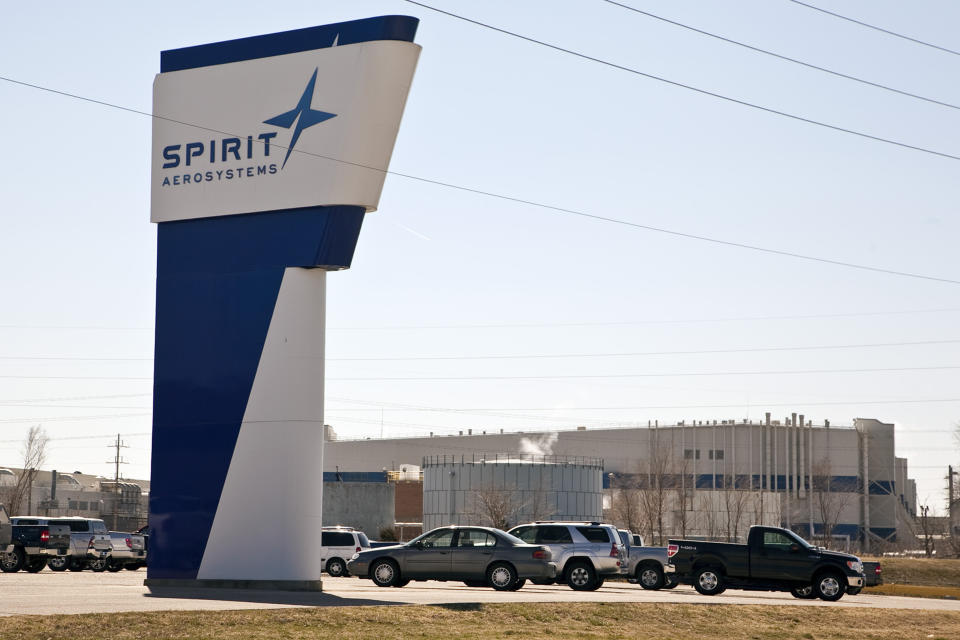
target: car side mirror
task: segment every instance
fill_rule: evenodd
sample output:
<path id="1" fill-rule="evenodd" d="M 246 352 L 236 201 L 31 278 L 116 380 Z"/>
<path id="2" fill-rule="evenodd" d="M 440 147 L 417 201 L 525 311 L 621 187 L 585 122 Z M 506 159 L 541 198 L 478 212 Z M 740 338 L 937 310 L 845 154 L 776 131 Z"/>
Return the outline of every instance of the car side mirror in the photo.
<path id="1" fill-rule="evenodd" d="M 421 541 L 416 541 L 413 546 L 418 549 L 422 550 L 423 548 L 423 542 Z"/>

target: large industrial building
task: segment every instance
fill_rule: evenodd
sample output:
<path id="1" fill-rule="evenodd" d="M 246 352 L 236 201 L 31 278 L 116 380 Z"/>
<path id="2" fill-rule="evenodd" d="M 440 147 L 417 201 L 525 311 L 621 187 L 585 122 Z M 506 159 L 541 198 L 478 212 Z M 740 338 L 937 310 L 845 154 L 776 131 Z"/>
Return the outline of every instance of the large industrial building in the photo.
<path id="1" fill-rule="evenodd" d="M 605 514 L 615 519 L 629 520 L 636 511 L 643 527 L 657 539 L 670 535 L 740 537 L 751 523 L 782 524 L 810 537 L 839 538 L 864 550 L 879 550 L 895 542 L 909 543 L 915 530 L 916 484 L 908 475 L 907 460 L 895 456 L 894 425 L 871 419 L 855 419 L 852 425 L 813 424 L 797 413 L 775 421 L 768 413 L 763 421 L 728 419 L 631 428 L 583 428 L 545 433 L 462 433 L 458 435 L 408 438 L 327 441 L 324 470 L 375 471 L 398 469 L 401 464 L 420 465 L 425 458 L 463 456 L 469 459 L 486 452 L 540 452 L 560 456 L 585 456 L 602 460 Z M 650 518 L 650 509 L 657 509 L 655 522 Z"/>

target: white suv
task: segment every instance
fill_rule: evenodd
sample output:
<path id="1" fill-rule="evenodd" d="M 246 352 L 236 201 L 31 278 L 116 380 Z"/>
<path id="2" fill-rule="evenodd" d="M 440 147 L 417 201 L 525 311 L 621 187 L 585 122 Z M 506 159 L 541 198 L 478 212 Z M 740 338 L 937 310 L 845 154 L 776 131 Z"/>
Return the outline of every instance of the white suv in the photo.
<path id="1" fill-rule="evenodd" d="M 339 577 L 348 575 L 346 563 L 354 554 L 371 547 L 368 538 L 362 531 L 357 531 L 351 527 L 335 526 L 333 527 L 323 527 L 321 534 L 321 571 L 325 571 L 332 577 Z"/>
<path id="2" fill-rule="evenodd" d="M 573 590 L 590 591 L 598 589 L 603 583 L 605 578 L 625 575 L 628 569 L 626 550 L 615 527 L 597 522 L 562 522 L 541 521 L 514 527 L 508 532 L 526 542 L 549 547 L 558 569 L 557 582 L 566 582 Z"/>

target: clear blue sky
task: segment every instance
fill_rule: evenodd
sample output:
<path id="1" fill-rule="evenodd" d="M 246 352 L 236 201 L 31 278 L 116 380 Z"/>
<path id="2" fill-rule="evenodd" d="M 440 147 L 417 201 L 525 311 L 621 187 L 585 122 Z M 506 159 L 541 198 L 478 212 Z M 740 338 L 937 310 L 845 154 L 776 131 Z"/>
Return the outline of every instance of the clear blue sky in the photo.
<path id="1" fill-rule="evenodd" d="M 960 285 L 872 273 L 710 244 L 567 215 L 389 175 L 378 212 L 367 217 L 351 271 L 329 275 L 327 419 L 343 437 L 437 433 L 469 428 L 525 430 L 705 419 L 781 417 L 793 411 L 844 425 L 865 416 L 897 423 L 897 452 L 908 457 L 923 500 L 941 509 L 946 465 L 960 460 L 948 433 L 960 417 L 960 369 L 747 375 L 675 375 L 960 366 L 960 343 L 763 352 L 596 356 L 669 351 L 704 351 L 960 340 Z M 395 171 L 647 225 L 883 268 L 960 280 L 957 252 L 960 162 L 812 126 L 564 55 L 401 2 L 235 2 L 11 4 L 0 23 L 0 75 L 142 111 L 151 110 L 151 86 L 164 49 L 390 13 L 421 17 L 417 40 L 424 48 L 391 166 Z M 19 442 L 31 424 L 42 424 L 51 437 L 50 467 L 112 474 L 110 439 L 124 433 L 127 477 L 148 477 L 156 230 L 149 222 L 150 118 L 0 81 L 4 151 L 0 156 L 0 466 L 17 466 Z M 757 54 L 597 1 L 467 3 L 436 0 L 437 6 L 622 65 L 778 110 L 958 156 L 960 111 L 872 88 Z M 887 36 L 781 0 L 716 3 L 631 0 L 635 7 L 743 42 L 959 106 L 960 57 Z M 954 49 L 960 9 L 954 2 L 817 1 L 820 6 Z M 477 356 L 571 356 L 477 360 Z"/>

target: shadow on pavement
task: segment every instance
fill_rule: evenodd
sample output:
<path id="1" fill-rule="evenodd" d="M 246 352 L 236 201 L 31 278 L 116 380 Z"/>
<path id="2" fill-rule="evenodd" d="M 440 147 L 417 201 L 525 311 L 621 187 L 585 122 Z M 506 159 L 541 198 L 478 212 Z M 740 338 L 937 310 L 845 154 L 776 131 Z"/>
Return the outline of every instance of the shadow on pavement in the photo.
<path id="1" fill-rule="evenodd" d="M 407 603 L 360 598 L 345 598 L 326 593 L 285 591 L 205 588 L 196 589 L 169 587 L 150 587 L 148 593 L 143 597 L 152 598 L 160 598 L 223 601 L 285 605 L 311 607 L 332 606 L 372 606 L 403 605 Z"/>

